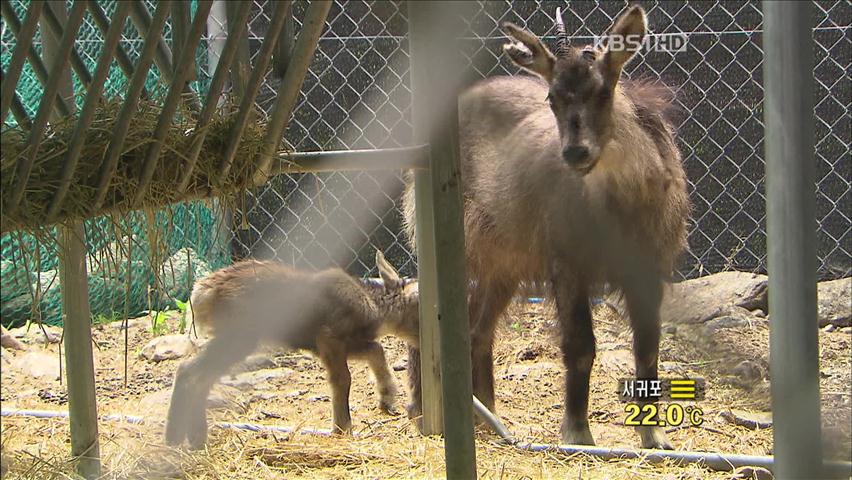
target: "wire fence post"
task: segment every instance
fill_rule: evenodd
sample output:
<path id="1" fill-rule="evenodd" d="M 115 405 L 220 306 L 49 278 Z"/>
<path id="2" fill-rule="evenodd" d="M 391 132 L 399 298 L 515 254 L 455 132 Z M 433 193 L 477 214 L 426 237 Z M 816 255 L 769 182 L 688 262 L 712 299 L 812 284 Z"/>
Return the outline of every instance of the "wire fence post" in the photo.
<path id="1" fill-rule="evenodd" d="M 815 478 L 822 469 L 821 446 L 817 304 L 817 264 L 816 251 L 813 74 L 813 49 L 810 2 L 779 1 L 763 2 L 765 31 L 764 40 L 765 126 L 768 270 L 769 276 L 770 346 L 772 406 L 774 420 L 773 433 L 776 478 Z"/>

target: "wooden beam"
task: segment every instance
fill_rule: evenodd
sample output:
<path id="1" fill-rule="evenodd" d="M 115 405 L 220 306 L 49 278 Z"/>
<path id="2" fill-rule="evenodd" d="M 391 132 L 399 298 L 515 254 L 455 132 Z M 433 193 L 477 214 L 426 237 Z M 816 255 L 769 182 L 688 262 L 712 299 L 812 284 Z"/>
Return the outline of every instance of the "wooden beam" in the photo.
<path id="1" fill-rule="evenodd" d="M 160 1 L 157 6 L 155 13 L 147 33 L 134 75 L 126 92 L 123 106 L 115 125 L 101 168 L 98 186 L 94 200 L 92 204 L 91 212 L 96 212 L 100 210 L 105 200 L 107 193 L 124 146 L 129 127 L 134 115 L 149 72 L 161 33 L 169 13 L 172 3 L 171 1 Z"/>
<path id="2" fill-rule="evenodd" d="M 26 36 L 21 34 L 22 26 L 9 2 L 4 0 L 2 3 L 2 13 L 9 27 L 16 39 L 16 44 L 20 44 L 22 38 L 29 38 L 30 45 L 26 52 L 27 58 L 39 82 L 46 88 L 48 80 L 47 68 L 35 48 L 31 43 L 32 35 Z M 73 108 L 70 104 L 72 99 L 62 99 L 54 104 L 54 111 L 61 116 L 66 116 L 70 114 Z M 45 2 L 31 2 L 31 6 L 38 3 L 42 9 Z M 11 84 L 16 85 L 17 81 Z"/>
<path id="3" fill-rule="evenodd" d="M 70 64 L 85 89 L 87 90 L 92 81 L 92 76 L 83 60 L 75 48 L 72 47 L 70 55 Z M 58 19 L 51 2 L 47 2 L 47 7 L 43 12 L 43 17 L 46 21 L 46 23 L 56 37 L 61 37 L 64 27 Z"/>
<path id="4" fill-rule="evenodd" d="M 254 101 L 267 71 L 278 37 L 281 32 L 287 14 L 292 6 L 290 0 L 286 0 L 275 3 L 269 26 L 266 32 L 261 49 L 257 56 L 257 61 L 240 100 L 239 108 L 228 138 L 227 147 L 220 162 L 219 177 L 213 184 L 220 184 L 225 181 L 240 142 L 244 130 L 250 118 L 250 114 L 254 106 Z"/>
<path id="5" fill-rule="evenodd" d="M 291 59 L 295 43 L 296 30 L 294 18 L 291 11 L 287 16 L 281 36 L 279 37 L 277 50 L 273 59 L 273 77 L 279 79 L 283 79 Z"/>
<path id="6" fill-rule="evenodd" d="M 59 267 L 63 314 L 63 331 L 71 444 L 71 453 L 77 462 L 76 469 L 78 474 L 87 479 L 99 478 L 101 471 L 98 435 L 97 408 L 93 359 L 90 313 L 86 261 L 85 229 L 82 221 L 76 221 L 59 227 L 58 245 L 60 252 Z M 64 0 L 52 0 L 57 16 L 67 27 L 60 38 L 42 24 L 45 57 L 51 66 L 49 73 L 51 82 L 56 82 L 59 94 L 67 97 L 74 95 L 70 71 L 67 67 L 68 47 L 64 42 L 73 42 L 73 35 L 78 28 L 85 4 L 79 0 L 73 6 L 70 16 L 66 20 Z"/>
<path id="7" fill-rule="evenodd" d="M 421 392 L 420 404 L 422 408 L 421 433 L 425 435 L 438 435 L 443 433 L 443 406 L 440 369 L 440 331 L 438 317 L 438 302 L 435 241 L 434 234 L 434 200 L 432 194 L 432 178 L 429 170 L 425 169 L 415 173 L 416 242 L 417 250 L 419 296 L 420 302 L 420 336 L 419 351 Z"/>
<path id="8" fill-rule="evenodd" d="M 446 467 L 446 478 L 476 479 L 476 461 L 473 425 L 470 330 L 468 315 L 465 249 L 462 198 L 462 183 L 459 154 L 458 131 L 458 93 L 464 68 L 457 39 L 463 33 L 453 29 L 456 2 L 424 2 L 409 2 L 409 17 L 411 52 L 412 109 L 415 130 L 415 142 L 427 137 L 431 148 L 430 166 L 435 249 L 437 289 Z"/>
<path id="9" fill-rule="evenodd" d="M 160 31 L 160 36 L 157 43 L 157 48 L 154 60 L 160 74 L 167 82 L 171 83 L 173 79 L 177 67 L 173 65 L 174 56 L 168 46 L 165 39 Z M 141 35 L 146 36 L 152 24 L 152 19 L 144 0 L 133 1 L 133 7 L 130 14 L 132 21 Z M 200 110 L 200 104 L 198 99 L 186 81 L 182 87 L 183 93 L 187 94 L 185 98 L 189 107 L 194 111 Z M 174 4 L 187 1 L 185 0 L 180 0 Z M 170 8 L 175 8 L 174 5 Z"/>
<path id="10" fill-rule="evenodd" d="M 114 56 L 115 49 L 121 39 L 126 19 L 129 12 L 129 2 L 118 2 L 96 66 L 95 73 L 87 92 L 82 112 L 78 119 L 66 154 L 63 158 L 63 168 L 60 183 L 47 210 L 46 218 L 49 223 L 53 221 L 70 187 L 82 149 L 85 143 L 86 133 L 94 118 L 96 110 L 101 100 L 103 88 L 106 82 Z"/>
<path id="11" fill-rule="evenodd" d="M 233 22 L 229 22 L 229 34 L 217 65 L 216 70 L 211 81 L 209 90 L 194 130 L 195 135 L 191 149 L 187 156 L 186 164 L 178 184 L 178 191 L 184 192 L 191 178 L 199 154 L 201 150 L 208 131 L 207 126 L 218 107 L 219 99 L 230 71 L 230 67 L 236 55 L 240 42 L 240 38 L 247 28 L 248 17 L 252 6 L 251 2 L 240 3 Z"/>
<path id="12" fill-rule="evenodd" d="M 235 60 L 231 70 L 230 78 L 234 96 L 239 102 L 245 96 L 251 70 L 250 51 L 247 30 L 240 36 Z M 226 13 L 229 25 L 236 20 L 238 8 L 241 3 L 247 3 L 252 4 L 252 0 L 243 0 L 243 2 L 231 1 L 226 1 Z M 287 16 L 290 16 L 291 9 L 287 9 Z"/>
<path id="13" fill-rule="evenodd" d="M 313 59 L 318 42 L 326 23 L 326 17 L 333 2 L 324 0 L 314 0 L 310 4 L 302 22 L 302 26 L 288 66 L 284 77 L 279 86 L 271 115 L 261 149 L 258 155 L 255 177 L 255 182 L 264 181 L 269 174 L 269 166 L 275 157 L 302 85 L 304 78 Z"/>
<path id="14" fill-rule="evenodd" d="M 191 2 L 181 1 L 177 1 L 172 10 L 172 48 L 173 58 L 180 58 L 182 49 L 184 48 L 188 38 L 192 20 L 190 10 Z M 194 70 L 187 79 L 187 81 L 192 81 L 196 78 Z"/>
<path id="15" fill-rule="evenodd" d="M 176 70 L 156 126 L 152 136 L 152 143 L 149 145 L 139 179 L 139 185 L 132 203 L 138 206 L 146 194 L 154 173 L 166 135 L 173 122 L 174 116 L 190 71 L 196 67 L 195 52 L 206 25 L 207 16 L 212 6 L 212 0 L 205 0 L 198 3 L 198 9 L 187 39 L 176 66 Z"/>
<path id="16" fill-rule="evenodd" d="M 85 3 L 81 1 L 76 1 L 72 8 L 66 24 L 67 26 L 58 45 L 56 55 L 52 60 L 48 81 L 43 94 L 39 108 L 28 137 L 29 150 L 26 155 L 18 160 L 15 176 L 15 181 L 9 204 L 7 208 L 12 211 L 17 209 L 23 197 L 35 159 L 38 154 L 40 144 L 46 129 L 49 117 L 52 112 L 60 85 L 63 71 L 68 62 L 69 55 L 74 43 L 85 9 Z M 42 32 L 48 33 L 49 28 L 42 28 Z M 69 94 L 73 98 L 73 91 Z"/>
<path id="17" fill-rule="evenodd" d="M 95 24 L 100 31 L 102 35 L 106 36 L 110 25 L 108 18 L 100 6 L 97 0 L 89 0 L 88 5 L 90 13 Z M 133 63 L 123 46 L 119 43 L 116 49 L 115 57 L 119 66 L 128 79 L 132 78 L 134 74 L 134 68 Z M 148 98 L 148 92 L 143 87 L 142 98 Z"/>
<path id="18" fill-rule="evenodd" d="M 6 116 L 12 104 L 18 80 L 22 71 L 38 25 L 40 16 L 44 5 L 42 2 L 31 2 L 28 8 L 26 18 L 23 25 L 19 27 L 18 32 L 13 32 L 16 36 L 16 45 L 4 76 L 0 101 L 0 119 L 5 123 Z M 2 12 L 8 23 L 12 18 L 17 23 L 17 17 L 8 0 L 2 0 Z"/>

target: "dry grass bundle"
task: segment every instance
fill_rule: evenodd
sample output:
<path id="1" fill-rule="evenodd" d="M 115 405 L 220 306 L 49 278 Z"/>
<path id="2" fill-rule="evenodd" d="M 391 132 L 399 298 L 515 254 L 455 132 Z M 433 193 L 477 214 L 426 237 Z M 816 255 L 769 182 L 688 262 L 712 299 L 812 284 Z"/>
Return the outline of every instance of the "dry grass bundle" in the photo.
<path id="1" fill-rule="evenodd" d="M 57 216 L 58 221 L 87 218 L 94 215 L 113 212 L 125 213 L 136 208 L 157 208 L 176 202 L 206 196 L 211 189 L 237 191 L 248 186 L 255 169 L 255 160 L 261 147 L 266 129 L 257 112 L 245 128 L 228 176 L 219 183 L 220 164 L 236 114 L 236 109 L 227 107 L 219 110 L 206 127 L 207 133 L 186 191 L 182 193 L 177 190 L 178 182 L 187 167 L 186 162 L 192 143 L 200 131 L 195 131 L 196 121 L 183 106 L 178 111 L 164 141 L 153 178 L 141 205 L 130 205 L 140 186 L 139 179 L 147 150 L 153 142 L 153 134 L 160 116 L 161 104 L 156 100 L 141 101 L 131 123 L 118 163 L 107 190 L 106 199 L 97 212 L 92 212 L 103 164 L 123 103 L 121 99 L 101 101 L 90 127 L 85 132 L 86 138 L 70 187 Z M 15 173 L 19 160 L 31 154 L 26 132 L 18 128 L 4 130 L 2 134 L 2 161 L 0 167 L 1 205 L 3 210 L 2 231 L 21 230 L 33 232 L 45 223 L 47 210 L 60 183 L 64 161 L 77 121 L 76 116 L 69 116 L 49 126 L 40 145 L 19 207 L 12 212 L 8 207 L 12 191 L 18 180 Z"/>

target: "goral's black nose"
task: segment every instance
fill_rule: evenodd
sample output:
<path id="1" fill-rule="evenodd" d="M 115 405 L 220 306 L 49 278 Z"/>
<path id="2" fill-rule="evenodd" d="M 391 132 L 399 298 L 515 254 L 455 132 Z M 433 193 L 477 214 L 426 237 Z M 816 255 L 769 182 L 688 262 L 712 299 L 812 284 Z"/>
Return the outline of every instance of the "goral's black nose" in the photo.
<path id="1" fill-rule="evenodd" d="M 576 164 L 581 163 L 587 160 L 589 156 L 589 149 L 583 146 L 568 146 L 564 148 L 562 153 L 564 160 L 570 164 Z"/>

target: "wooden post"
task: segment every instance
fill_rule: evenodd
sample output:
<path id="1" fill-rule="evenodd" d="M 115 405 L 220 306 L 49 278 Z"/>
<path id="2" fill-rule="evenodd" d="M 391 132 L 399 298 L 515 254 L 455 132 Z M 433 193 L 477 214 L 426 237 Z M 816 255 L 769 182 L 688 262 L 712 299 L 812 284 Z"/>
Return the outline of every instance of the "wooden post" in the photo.
<path id="1" fill-rule="evenodd" d="M 438 316 L 437 279 L 435 246 L 434 203 L 432 192 L 432 178 L 430 170 L 415 171 L 415 193 L 418 275 L 420 306 L 420 361 L 421 377 L 422 435 L 435 435 L 443 433 L 443 413 L 440 368 L 440 334 Z"/>
<path id="2" fill-rule="evenodd" d="M 101 468 L 98 435 L 97 412 L 91 329 L 91 322 L 86 265 L 85 231 L 82 221 L 74 221 L 69 226 L 59 226 L 60 270 L 60 286 L 62 295 L 64 340 L 72 455 L 78 459 L 77 472 L 86 479 L 100 477 Z M 53 65 L 51 58 L 58 49 L 60 39 L 42 21 L 41 29 L 44 40 L 44 54 L 48 65 Z M 66 64 L 58 95 L 64 98 L 73 98 L 73 88 L 69 69 Z M 66 18 L 65 1 L 51 0 L 54 11 L 63 24 Z M 60 74 L 51 70 L 48 75 Z"/>
<path id="3" fill-rule="evenodd" d="M 428 245 L 429 236 L 434 237 L 434 258 L 425 258 L 435 265 L 438 304 L 437 317 L 439 326 L 442 399 L 447 478 L 476 479 L 475 445 L 473 435 L 473 416 L 469 320 L 468 316 L 462 199 L 462 182 L 459 159 L 457 98 L 464 70 L 457 38 L 461 32 L 456 29 L 456 2 L 409 2 L 409 15 L 411 54 L 412 104 L 416 143 L 428 139 L 431 151 L 429 176 L 420 176 L 417 188 L 428 187 L 427 178 L 431 177 L 431 206 L 433 222 L 417 227 L 432 230 L 420 232 L 421 238 Z M 428 218 L 429 206 L 421 207 L 421 216 Z M 417 197 L 428 203 L 429 197 L 421 192 Z"/>
<path id="4" fill-rule="evenodd" d="M 765 122 L 767 233 L 769 287 L 771 380 L 775 465 L 773 471 L 777 478 L 818 478 L 822 467 L 819 379 L 819 353 L 817 311 L 817 268 L 815 218 L 815 157 L 814 148 L 813 47 L 810 2 L 764 2 L 764 48 Z"/>

